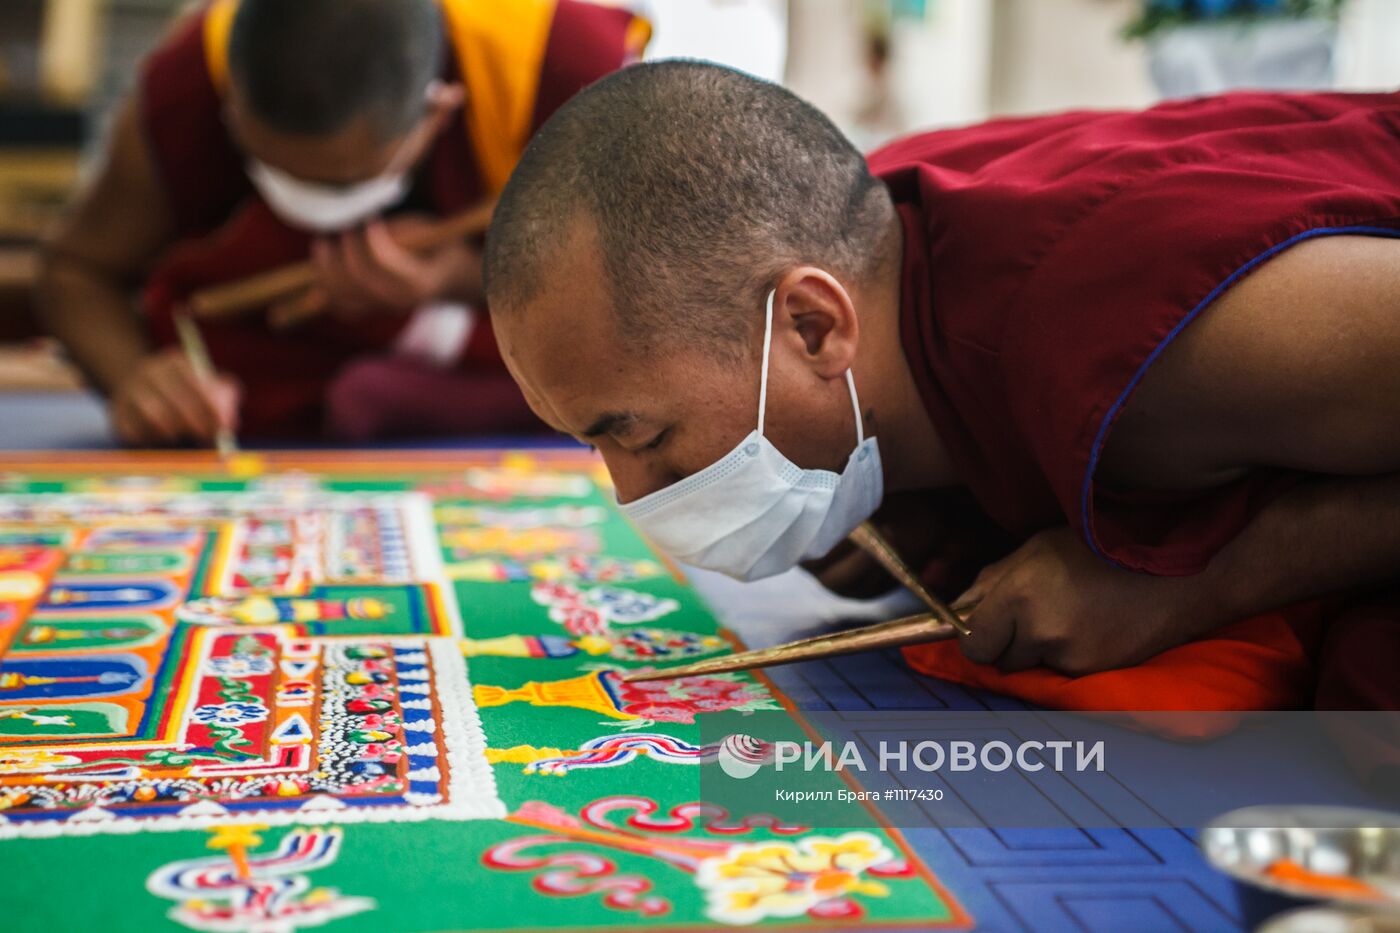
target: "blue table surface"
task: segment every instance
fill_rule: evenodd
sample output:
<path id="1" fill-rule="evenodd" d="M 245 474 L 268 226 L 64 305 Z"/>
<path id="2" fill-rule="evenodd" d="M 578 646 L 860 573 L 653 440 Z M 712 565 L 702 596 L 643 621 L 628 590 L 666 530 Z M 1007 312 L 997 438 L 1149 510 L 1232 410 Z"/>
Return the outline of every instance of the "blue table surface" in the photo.
<path id="1" fill-rule="evenodd" d="M 1236 908 L 1232 881 L 1204 863 L 1190 830 L 1174 829 L 1023 828 L 1057 822 L 1058 815 L 1101 794 L 1094 785 L 1076 786 L 1074 775 L 1066 775 L 1057 797 L 1016 779 L 978 786 L 975 779 L 945 783 L 946 806 L 975 806 L 995 824 L 997 811 L 1014 809 L 1022 816 L 1017 828 L 900 828 L 907 841 L 983 929 L 1002 931 L 1232 931 L 1245 929 Z M 851 719 L 849 734 L 869 748 L 900 716 L 925 711 L 1034 715 L 1036 708 L 1021 701 L 925 676 L 910 669 L 895 650 L 769 669 L 769 677 L 801 708 L 821 715 L 824 726 L 833 717 Z M 692 580 L 725 624 L 755 648 L 814 633 L 836 620 L 887 617 L 908 611 L 913 601 L 907 594 L 871 606 L 836 600 L 801 572 L 743 585 L 708 572 L 689 570 Z M 861 775 L 862 785 L 879 791 L 889 785 L 875 775 Z M 1150 792 L 1129 802 L 1151 808 Z M 933 716 L 917 716 L 916 735 Z M 1173 743 L 1141 737 L 1170 751 Z M 895 713 L 887 723 L 871 713 Z"/>
<path id="2" fill-rule="evenodd" d="M 984 930 L 1173 931 L 1228 931 L 1244 929 L 1230 880 L 1203 862 L 1190 829 L 954 828 L 931 826 L 903 831 L 909 843 Z M 880 730 L 869 714 L 882 711 L 1035 711 L 1019 701 L 913 673 L 895 651 L 773 669 L 773 680 L 803 709 L 850 714 L 853 734 Z M 800 571 L 748 586 L 698 571 L 693 581 L 723 621 L 753 646 L 775 643 L 841 620 L 888 618 L 911 605 L 908 593 L 865 604 L 834 599 Z M 83 393 L 13 393 L 0 396 L 0 449 L 103 449 L 112 445 L 100 403 Z M 994 813 L 1001 806 L 1025 814 L 1027 805 L 1072 810 L 1076 795 L 1097 806 L 1099 789 L 1070 777 L 1057 798 L 1007 782 L 987 800 L 985 788 L 949 784 L 949 793 L 963 804 Z M 492 437 L 388 445 L 425 447 L 558 446 L 557 437 Z M 1153 811 L 1155 794 L 1170 792 L 1146 779 L 1115 789 L 1129 804 Z M 1142 737 L 1140 742 L 1160 744 L 1162 755 L 1173 755 L 1173 743 Z"/>

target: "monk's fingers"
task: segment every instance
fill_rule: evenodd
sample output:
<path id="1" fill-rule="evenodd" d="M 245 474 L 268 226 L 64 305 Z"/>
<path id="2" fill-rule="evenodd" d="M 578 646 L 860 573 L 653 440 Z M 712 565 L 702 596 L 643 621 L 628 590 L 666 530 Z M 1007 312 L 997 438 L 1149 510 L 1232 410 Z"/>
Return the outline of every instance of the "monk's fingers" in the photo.
<path id="1" fill-rule="evenodd" d="M 183 356 L 178 350 L 171 348 L 143 359 L 114 390 L 111 404 L 114 427 L 125 442 L 135 445 L 166 444 L 179 440 L 186 432 L 185 416 L 169 402 L 161 381 L 167 378 L 165 371 L 178 361 L 183 360 Z"/>
<path id="2" fill-rule="evenodd" d="M 979 663 L 995 663 L 1013 642 L 1017 635 L 1018 614 L 1022 608 L 1021 601 L 1015 598 L 1008 598 L 997 588 L 983 597 L 967 619 L 967 625 L 971 634 L 962 636 L 960 642 L 963 652 L 969 659 Z"/>
<path id="3" fill-rule="evenodd" d="M 411 282 L 381 265 L 369 246 L 367 230 L 355 230 L 342 236 L 340 242 L 342 260 L 350 279 L 366 298 L 376 305 L 400 308 L 412 307 L 418 303 Z"/>
<path id="4" fill-rule="evenodd" d="M 1024 616 L 1017 616 L 1010 642 L 995 660 L 995 664 L 1001 672 L 1010 673 L 1028 669 L 1043 664 L 1045 660 L 1046 645 L 1036 634 L 1036 628 L 1033 621 Z"/>
<path id="5" fill-rule="evenodd" d="M 396 240 L 382 221 L 374 220 L 367 224 L 363 231 L 364 242 L 370 256 L 382 272 L 398 281 L 408 290 L 424 286 L 433 273 L 432 264 L 404 247 Z"/>
<path id="6" fill-rule="evenodd" d="M 110 407 L 110 416 L 113 432 L 117 440 L 121 443 L 128 446 L 138 446 L 147 441 L 145 435 L 144 425 L 132 410 L 132 406 L 125 400 L 113 401 Z"/>
<path id="7" fill-rule="evenodd" d="M 180 429 L 178 417 L 165 405 L 159 394 L 137 391 L 128 395 L 119 403 L 125 410 L 124 422 L 128 427 L 128 441 L 134 445 L 170 444 L 180 439 Z"/>
<path id="8" fill-rule="evenodd" d="M 150 383 L 153 393 L 159 396 L 160 402 L 176 421 L 180 434 L 206 441 L 212 438 L 220 426 L 218 414 L 211 400 L 209 385 L 196 374 L 184 354 L 169 355 L 152 367 Z"/>
<path id="9" fill-rule="evenodd" d="M 973 584 L 952 602 L 952 606 L 959 609 L 975 606 L 984 601 L 988 593 L 992 591 L 1004 576 L 1005 569 L 1000 562 L 983 568 L 974 580 Z"/>
<path id="10" fill-rule="evenodd" d="M 221 373 L 207 384 L 209 401 L 216 414 L 220 427 L 232 430 L 238 430 L 239 412 L 243 394 L 241 382 L 229 375 Z"/>
<path id="11" fill-rule="evenodd" d="M 311 261 L 316 272 L 317 284 L 328 297 L 328 305 L 340 316 L 352 315 L 356 312 L 366 310 L 370 303 L 355 282 L 346 266 L 342 244 L 345 237 L 332 238 L 324 237 L 313 241 L 311 249 Z"/>

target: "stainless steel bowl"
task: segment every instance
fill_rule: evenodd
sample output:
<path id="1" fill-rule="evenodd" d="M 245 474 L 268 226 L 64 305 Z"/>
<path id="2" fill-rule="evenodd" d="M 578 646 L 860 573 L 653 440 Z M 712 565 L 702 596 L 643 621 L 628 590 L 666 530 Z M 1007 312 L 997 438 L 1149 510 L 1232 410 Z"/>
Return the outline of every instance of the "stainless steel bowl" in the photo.
<path id="1" fill-rule="evenodd" d="M 1400 813 L 1324 806 L 1260 806 L 1232 811 L 1214 821 L 1200 833 L 1200 846 L 1208 862 L 1244 884 L 1303 902 L 1323 901 L 1363 907 L 1371 911 L 1400 911 Z M 1342 885 L 1316 885 L 1296 878 L 1300 871 L 1269 871 L 1283 864 L 1314 876 L 1364 884 L 1375 894 L 1349 890 Z"/>
<path id="2" fill-rule="evenodd" d="M 1302 908 L 1277 915 L 1257 929 L 1256 933 L 1400 933 L 1400 913 L 1382 913 L 1370 911 L 1359 911 L 1331 906 Z"/>

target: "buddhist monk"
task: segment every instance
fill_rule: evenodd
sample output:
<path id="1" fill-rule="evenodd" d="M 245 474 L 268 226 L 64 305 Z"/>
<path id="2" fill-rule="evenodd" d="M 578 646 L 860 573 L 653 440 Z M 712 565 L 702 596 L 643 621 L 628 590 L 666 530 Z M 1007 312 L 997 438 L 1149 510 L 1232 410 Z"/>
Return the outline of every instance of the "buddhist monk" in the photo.
<path id="1" fill-rule="evenodd" d="M 531 133 L 565 99 L 593 80 L 637 57 L 648 35 L 647 24 L 622 10 L 565 0 L 216 0 L 181 21 L 143 65 L 136 90 L 119 110 L 101 170 L 46 248 L 40 284 L 41 310 L 74 359 L 108 397 L 114 431 L 129 445 L 208 444 L 223 426 L 257 437 L 316 437 L 329 428 L 359 439 L 390 428 L 408 432 L 499 430 L 535 423 L 501 364 L 481 307 L 480 242 L 456 241 L 424 253 L 410 252 L 400 242 L 405 233 L 431 220 L 481 204 L 499 192 Z M 218 373 L 202 380 L 176 345 L 171 317 L 196 290 L 311 258 L 318 278 L 311 290 L 240 320 L 206 323 L 203 334 Z M 448 393 L 468 401 L 447 412 L 439 401 Z"/>
<path id="2" fill-rule="evenodd" d="M 1394 706 L 1400 641 L 1400 404 L 1400 94 L 1242 94 L 1166 104 L 1141 112 L 1077 112 L 912 135 L 863 158 L 824 116 L 786 90 L 716 66 L 678 62 L 631 68 L 606 78 L 563 106 L 532 141 L 502 197 L 488 237 L 484 277 L 504 358 L 534 411 L 553 428 L 596 446 L 612 475 L 620 505 L 653 540 L 685 561 L 753 579 L 811 561 L 831 581 L 851 576 L 839 543 L 857 523 L 871 516 L 971 614 L 962 652 L 1012 672 L 1039 665 L 1076 676 L 1134 664 L 1235 621 L 1327 593 L 1347 596 L 1325 650 L 1359 660 L 1345 703 Z"/>

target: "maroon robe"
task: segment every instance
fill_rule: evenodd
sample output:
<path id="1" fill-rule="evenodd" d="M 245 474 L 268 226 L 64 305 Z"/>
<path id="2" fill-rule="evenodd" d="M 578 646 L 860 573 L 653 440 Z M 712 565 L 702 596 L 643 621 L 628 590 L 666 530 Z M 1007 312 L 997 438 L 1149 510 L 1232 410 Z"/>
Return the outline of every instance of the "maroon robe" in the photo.
<path id="1" fill-rule="evenodd" d="M 1068 523 L 1097 555 L 1126 568 L 1162 575 L 1196 574 L 1269 500 L 1303 477 L 1287 470 L 1258 470 L 1230 484 L 1204 492 L 1143 495 L 1111 489 L 1095 478 L 1095 466 L 1116 420 L 1147 370 L 1174 338 L 1233 284 L 1290 245 L 1329 234 L 1400 236 L 1400 94 L 1243 94 L 1164 104 L 1143 112 L 1087 112 L 1001 121 L 902 139 L 870 155 L 870 166 L 889 185 L 904 226 L 905 250 L 901 327 L 905 353 L 930 418 L 972 493 L 992 520 L 1019 537 Z"/>

